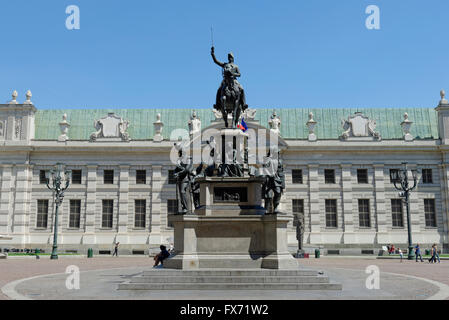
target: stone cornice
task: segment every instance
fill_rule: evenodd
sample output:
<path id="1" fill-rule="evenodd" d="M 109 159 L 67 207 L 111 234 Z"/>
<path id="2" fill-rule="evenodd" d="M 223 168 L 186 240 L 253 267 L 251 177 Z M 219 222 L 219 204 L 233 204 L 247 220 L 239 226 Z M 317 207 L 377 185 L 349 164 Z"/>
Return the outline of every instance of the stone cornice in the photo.
<path id="1" fill-rule="evenodd" d="M 35 113 L 37 110 L 37 108 L 32 104 L 0 104 L 0 111 L 31 111 Z"/>

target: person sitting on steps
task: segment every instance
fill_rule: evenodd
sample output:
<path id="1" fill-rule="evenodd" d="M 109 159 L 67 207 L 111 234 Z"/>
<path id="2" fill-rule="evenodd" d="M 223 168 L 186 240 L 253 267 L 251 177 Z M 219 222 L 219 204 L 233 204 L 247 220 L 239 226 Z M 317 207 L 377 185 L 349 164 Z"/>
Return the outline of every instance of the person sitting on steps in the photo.
<path id="1" fill-rule="evenodd" d="M 166 246 L 162 245 L 160 247 L 161 252 L 154 257 L 154 260 L 155 262 L 153 267 L 157 267 L 159 264 L 160 263 L 162 267 L 163 265 L 163 261 L 169 257 L 170 255 L 170 254 L 167 250 Z"/>

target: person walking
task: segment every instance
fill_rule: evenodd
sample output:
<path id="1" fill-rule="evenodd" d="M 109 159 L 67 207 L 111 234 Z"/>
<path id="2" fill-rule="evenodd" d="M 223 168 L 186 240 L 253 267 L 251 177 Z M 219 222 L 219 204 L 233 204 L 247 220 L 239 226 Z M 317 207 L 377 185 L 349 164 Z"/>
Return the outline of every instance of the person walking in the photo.
<path id="1" fill-rule="evenodd" d="M 118 257 L 118 248 L 120 243 L 118 242 L 116 243 L 115 244 L 114 251 L 112 256 L 114 256 L 114 255 Z"/>
<path id="2" fill-rule="evenodd" d="M 399 248 L 398 247 L 398 252 L 400 256 L 400 261 L 402 264 L 403 257 L 403 253 L 401 249 Z"/>
<path id="3" fill-rule="evenodd" d="M 430 256 L 429 263 L 437 262 L 435 260 L 435 252 L 434 245 L 432 245 L 430 252 L 431 258 Z"/>
<path id="4" fill-rule="evenodd" d="M 439 264 L 440 262 L 440 258 L 438 252 L 437 244 L 434 244 L 434 256 L 435 256 L 434 260 L 435 264 L 437 259 Z"/>
<path id="5" fill-rule="evenodd" d="M 418 262 L 418 258 L 420 258 L 420 261 L 423 262 L 423 260 L 419 244 L 418 242 L 417 245 L 415 247 L 415 258 L 416 262 Z"/>

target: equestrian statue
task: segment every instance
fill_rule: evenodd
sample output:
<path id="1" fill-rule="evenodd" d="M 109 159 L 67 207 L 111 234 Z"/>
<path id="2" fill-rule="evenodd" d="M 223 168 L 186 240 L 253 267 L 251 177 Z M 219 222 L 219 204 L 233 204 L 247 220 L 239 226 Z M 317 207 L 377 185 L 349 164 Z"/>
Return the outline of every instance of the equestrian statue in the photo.
<path id="1" fill-rule="evenodd" d="M 234 62 L 234 55 L 231 53 L 228 54 L 228 63 L 222 63 L 216 59 L 213 45 L 211 51 L 211 55 L 215 63 L 222 68 L 223 80 L 220 87 L 217 91 L 216 99 L 216 103 L 213 108 L 221 111 L 226 128 L 228 128 L 228 113 L 232 113 L 233 120 L 232 124 L 232 128 L 236 129 L 241 114 L 248 108 L 243 87 L 241 85 L 236 79 L 241 76 L 239 68 Z"/>

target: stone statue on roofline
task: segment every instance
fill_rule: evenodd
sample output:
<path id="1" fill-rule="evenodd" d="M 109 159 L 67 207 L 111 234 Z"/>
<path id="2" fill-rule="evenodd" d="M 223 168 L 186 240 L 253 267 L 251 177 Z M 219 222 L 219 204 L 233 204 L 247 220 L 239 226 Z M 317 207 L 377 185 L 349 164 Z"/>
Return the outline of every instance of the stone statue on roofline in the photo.
<path id="1" fill-rule="evenodd" d="M 201 121 L 197 114 L 195 110 L 193 110 L 190 120 L 188 121 L 189 133 L 191 135 L 201 133 Z"/>

